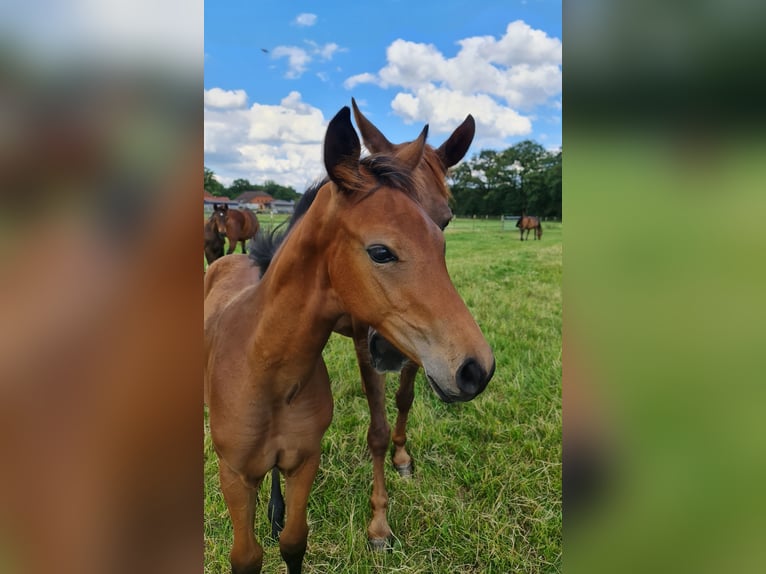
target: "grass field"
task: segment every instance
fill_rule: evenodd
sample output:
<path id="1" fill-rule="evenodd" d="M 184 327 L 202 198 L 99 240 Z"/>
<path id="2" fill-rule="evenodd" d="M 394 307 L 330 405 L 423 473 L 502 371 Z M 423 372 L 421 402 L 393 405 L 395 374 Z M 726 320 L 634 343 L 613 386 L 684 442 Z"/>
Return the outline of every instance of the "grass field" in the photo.
<path id="1" fill-rule="evenodd" d="M 350 339 L 333 334 L 324 352 L 332 382 L 335 405 L 334 419 L 323 440 L 322 462 L 309 503 L 309 543 L 303 569 L 309 573 L 462 573 L 557 572 L 561 570 L 561 333 L 562 225 L 544 222 L 543 241 L 520 242 L 516 229 L 503 231 L 498 220 L 455 220 L 447 229 L 447 260 L 452 279 L 494 350 L 497 369 L 486 391 L 470 403 L 447 405 L 440 402 L 419 373 L 408 429 L 408 449 L 414 459 L 415 475 L 402 480 L 389 464 L 385 476 L 390 497 L 388 518 L 396 539 L 391 552 L 369 552 L 366 541 L 372 474 L 365 438 L 369 416 Z M 229 573 L 228 555 L 232 538 L 231 525 L 218 484 L 217 463 L 207 428 L 205 436 L 205 573 Z M 268 540 L 267 506 L 269 478 L 262 487 L 254 530 L 265 551 L 263 573 L 285 572 L 277 544 Z M 394 394 L 399 380 L 393 375 L 388 375 L 389 421 L 395 420 Z"/>

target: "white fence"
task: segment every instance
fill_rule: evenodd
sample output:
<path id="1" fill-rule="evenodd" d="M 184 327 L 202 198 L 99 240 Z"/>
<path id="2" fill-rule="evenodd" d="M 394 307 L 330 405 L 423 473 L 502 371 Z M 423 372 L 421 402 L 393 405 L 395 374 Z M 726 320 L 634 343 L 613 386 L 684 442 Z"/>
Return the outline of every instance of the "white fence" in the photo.
<path id="1" fill-rule="evenodd" d="M 503 215 L 500 217 L 501 229 L 502 231 L 506 231 L 510 229 L 516 229 L 516 223 L 522 216 L 510 215 Z"/>

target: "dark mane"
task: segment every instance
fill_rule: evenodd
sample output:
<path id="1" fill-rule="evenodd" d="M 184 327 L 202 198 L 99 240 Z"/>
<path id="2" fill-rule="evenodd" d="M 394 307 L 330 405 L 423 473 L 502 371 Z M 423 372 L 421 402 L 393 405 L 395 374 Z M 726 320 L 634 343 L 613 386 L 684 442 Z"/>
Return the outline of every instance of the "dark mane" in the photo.
<path id="1" fill-rule="evenodd" d="M 416 183 L 412 173 L 404 167 L 400 161 L 395 157 L 387 154 L 372 154 L 360 160 L 360 165 L 364 168 L 382 185 L 399 189 L 403 191 L 413 199 L 417 200 L 417 194 Z"/>
<path id="2" fill-rule="evenodd" d="M 311 185 L 304 193 L 296 205 L 294 211 L 289 220 L 267 230 L 261 228 L 254 238 L 250 243 L 249 257 L 260 269 L 261 278 L 267 270 L 277 250 L 288 233 L 307 211 L 313 202 L 320 188 L 328 182 L 328 177 Z"/>
<path id="3" fill-rule="evenodd" d="M 294 212 L 288 221 L 268 230 L 261 228 L 250 243 L 249 256 L 255 265 L 259 266 L 261 278 L 265 274 L 279 247 L 295 224 L 303 217 L 316 198 L 318 191 L 331 180 L 327 177 L 316 182 L 306 190 L 296 206 Z M 360 160 L 360 166 L 373 176 L 379 185 L 372 189 L 370 194 L 381 186 L 393 187 L 401 190 L 414 200 L 418 201 L 416 182 L 412 174 L 403 167 L 401 162 L 393 156 L 384 154 L 372 154 Z M 357 180 L 360 187 L 365 183 L 361 175 Z"/>

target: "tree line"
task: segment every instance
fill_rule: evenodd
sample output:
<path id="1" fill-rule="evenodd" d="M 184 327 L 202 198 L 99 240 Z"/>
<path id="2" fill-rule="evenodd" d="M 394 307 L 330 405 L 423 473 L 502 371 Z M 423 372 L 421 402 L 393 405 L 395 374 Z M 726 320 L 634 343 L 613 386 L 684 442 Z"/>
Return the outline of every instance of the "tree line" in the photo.
<path id="1" fill-rule="evenodd" d="M 525 140 L 502 151 L 483 150 L 469 160 L 462 163 L 452 170 L 449 183 L 454 197 L 453 212 L 460 216 L 494 216 L 525 213 L 549 219 L 562 220 L 562 151 L 548 151 L 536 142 Z M 228 188 L 217 180 L 213 171 L 205 167 L 205 190 L 215 196 L 234 198 L 245 191 L 263 191 L 276 199 L 293 200 L 300 198 L 300 194 L 291 187 L 282 186 L 270 180 L 262 184 L 252 184 L 246 179 L 235 179 Z"/>
<path id="2" fill-rule="evenodd" d="M 214 196 L 234 199 L 244 192 L 251 191 L 261 191 L 268 194 L 275 199 L 290 201 L 299 199 L 301 196 L 294 188 L 280 185 L 273 181 L 268 180 L 262 184 L 253 184 L 248 180 L 243 178 L 235 179 L 230 186 L 225 186 L 215 178 L 215 173 L 205 165 L 204 170 L 204 190 Z"/>
<path id="3" fill-rule="evenodd" d="M 562 220 L 562 150 L 553 152 L 546 150 L 539 144 L 529 140 L 525 140 L 503 151 L 483 150 L 471 159 L 460 164 L 451 172 L 450 185 L 455 201 L 453 211 L 460 216 L 518 214 L 522 212 L 548 219 Z"/>

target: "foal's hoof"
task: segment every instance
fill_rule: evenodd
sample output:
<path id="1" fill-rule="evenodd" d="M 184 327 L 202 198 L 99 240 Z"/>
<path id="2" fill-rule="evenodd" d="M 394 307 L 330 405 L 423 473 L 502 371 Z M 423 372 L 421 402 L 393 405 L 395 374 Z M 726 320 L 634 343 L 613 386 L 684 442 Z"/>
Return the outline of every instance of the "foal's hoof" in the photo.
<path id="1" fill-rule="evenodd" d="M 391 540 L 390 538 L 376 538 L 374 539 L 368 538 L 368 544 L 371 551 L 376 552 L 383 552 L 388 551 L 392 549 Z"/>
<path id="2" fill-rule="evenodd" d="M 414 468 L 412 462 L 410 462 L 404 465 L 398 465 L 394 464 L 395 469 L 402 478 L 411 478 L 414 472 Z"/>

